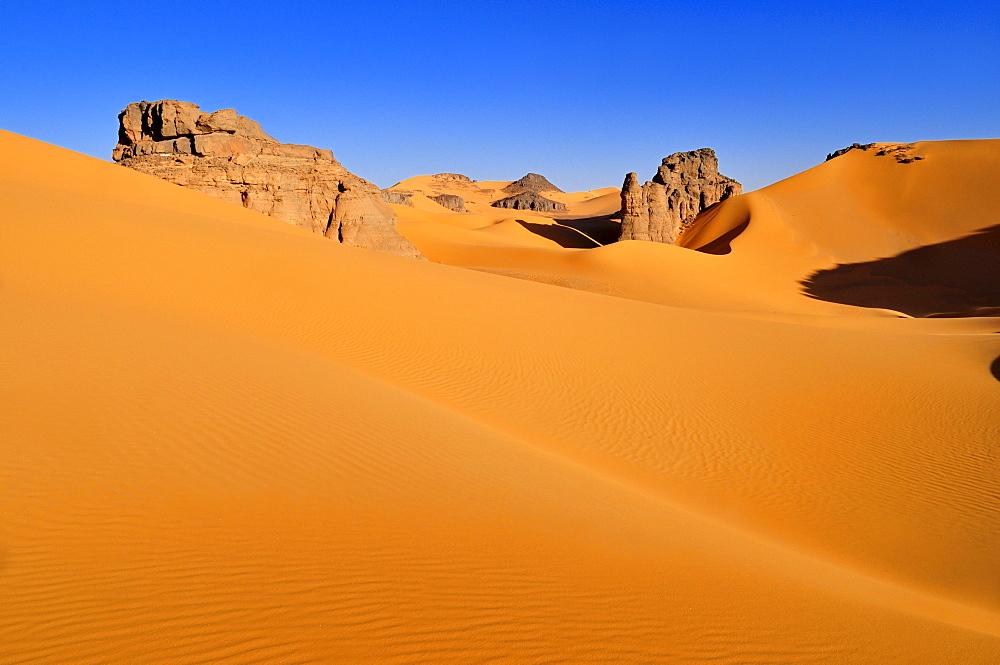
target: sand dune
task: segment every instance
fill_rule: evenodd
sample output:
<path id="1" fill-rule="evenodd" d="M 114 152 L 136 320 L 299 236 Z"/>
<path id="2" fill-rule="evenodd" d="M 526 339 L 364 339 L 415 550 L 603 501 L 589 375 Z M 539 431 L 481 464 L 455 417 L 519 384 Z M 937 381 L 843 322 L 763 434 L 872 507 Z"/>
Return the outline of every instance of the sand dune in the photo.
<path id="1" fill-rule="evenodd" d="M 708 243 L 725 234 L 739 200 L 752 219 L 724 256 L 635 242 L 592 249 L 566 248 L 508 217 L 479 225 L 443 220 L 470 216 L 415 207 L 399 229 L 439 265 L 344 247 L 222 201 L 23 137 L 0 132 L 0 433 L 0 585 L 0 662 L 207 662 L 812 663 L 995 663 L 1000 657 L 1000 507 L 997 463 L 1000 341 L 997 318 L 915 319 L 804 296 L 800 281 L 811 271 L 913 249 L 892 232 L 927 246 L 966 235 L 979 221 L 907 222 L 903 212 L 873 230 L 867 217 L 851 222 L 866 250 L 812 227 L 780 226 L 809 197 L 782 183 L 719 207 L 688 239 Z M 810 178 L 875 156 L 847 154 L 803 175 Z M 770 274 L 755 274 L 762 260 L 799 248 Z M 861 201 L 875 211 L 880 203 L 874 184 Z M 767 254 L 773 238 L 790 240 Z"/>

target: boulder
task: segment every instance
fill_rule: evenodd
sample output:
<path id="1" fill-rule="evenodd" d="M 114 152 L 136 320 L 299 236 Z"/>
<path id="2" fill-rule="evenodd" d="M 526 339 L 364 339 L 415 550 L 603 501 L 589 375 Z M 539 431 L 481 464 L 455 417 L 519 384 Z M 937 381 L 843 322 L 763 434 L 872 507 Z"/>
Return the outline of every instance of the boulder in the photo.
<path id="1" fill-rule="evenodd" d="M 377 186 L 349 172 L 334 157 L 331 151 L 310 146 L 280 143 L 264 132 L 260 125 L 229 108 L 206 114 L 195 104 L 173 100 L 131 103 L 119 115 L 119 140 L 112 154 L 114 160 L 125 166 L 271 216 L 346 244 L 417 258 L 420 252 L 395 230 L 396 217 Z"/>

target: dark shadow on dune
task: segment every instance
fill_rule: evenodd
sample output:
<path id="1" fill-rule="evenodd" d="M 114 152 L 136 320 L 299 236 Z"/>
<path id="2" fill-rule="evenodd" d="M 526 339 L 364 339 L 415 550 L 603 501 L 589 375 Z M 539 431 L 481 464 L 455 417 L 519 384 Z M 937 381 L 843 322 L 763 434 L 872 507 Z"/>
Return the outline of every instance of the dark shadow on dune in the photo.
<path id="1" fill-rule="evenodd" d="M 533 223 L 522 220 L 516 220 L 521 226 L 535 234 L 556 242 L 562 247 L 567 248 L 590 248 L 597 247 L 598 244 L 576 230 L 565 226 L 545 224 Z"/>
<path id="2" fill-rule="evenodd" d="M 1000 356 L 993 361 L 990 367 L 991 373 L 996 380 L 1000 382 Z"/>
<path id="3" fill-rule="evenodd" d="M 621 232 L 620 214 L 616 213 L 604 215 L 580 218 L 555 218 L 557 223 L 580 231 L 603 245 L 614 243 L 620 238 Z"/>
<path id="4" fill-rule="evenodd" d="M 614 221 L 608 216 L 571 219 L 556 219 L 554 224 L 542 224 L 529 222 L 522 220 L 516 220 L 521 226 L 535 234 L 556 242 L 564 248 L 591 248 L 617 241 L 620 234 L 620 222 Z"/>
<path id="5" fill-rule="evenodd" d="M 806 295 L 820 300 L 863 307 L 883 308 L 902 312 L 911 316 L 928 317 L 1000 316 L 1000 224 L 962 238 L 917 248 L 895 256 L 861 263 L 839 265 L 834 268 L 816 272 L 802 282 Z"/>
<path id="6" fill-rule="evenodd" d="M 730 254 L 732 250 L 731 243 L 734 239 L 744 232 L 749 225 L 750 220 L 749 219 L 731 229 L 724 234 L 704 245 L 695 249 L 698 251 L 709 254 L 720 255 Z"/>

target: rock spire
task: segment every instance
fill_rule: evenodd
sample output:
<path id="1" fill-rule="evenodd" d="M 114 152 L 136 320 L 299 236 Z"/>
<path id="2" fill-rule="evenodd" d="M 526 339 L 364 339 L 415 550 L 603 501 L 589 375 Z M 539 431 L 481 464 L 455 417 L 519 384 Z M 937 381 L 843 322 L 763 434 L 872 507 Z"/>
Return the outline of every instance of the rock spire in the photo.
<path id="1" fill-rule="evenodd" d="M 675 153 L 663 159 L 653 179 L 640 186 L 637 175 L 631 172 L 626 176 L 622 189 L 622 223 L 621 240 L 643 240 L 673 244 L 682 230 L 701 212 L 711 205 L 742 193 L 742 184 L 719 173 L 716 155 L 712 149 L 703 148 L 695 151 Z"/>

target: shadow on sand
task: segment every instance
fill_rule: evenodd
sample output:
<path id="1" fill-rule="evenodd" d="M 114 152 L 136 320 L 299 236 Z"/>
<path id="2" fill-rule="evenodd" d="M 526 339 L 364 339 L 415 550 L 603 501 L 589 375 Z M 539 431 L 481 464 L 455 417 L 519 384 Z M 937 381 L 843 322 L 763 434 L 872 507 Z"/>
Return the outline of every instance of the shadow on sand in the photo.
<path id="1" fill-rule="evenodd" d="M 855 306 L 891 309 L 916 317 L 1000 316 L 1000 225 L 984 229 L 966 237 L 913 249 L 895 256 L 866 262 L 841 265 L 814 273 L 802 282 L 805 294 L 816 299 Z"/>
<path id="2" fill-rule="evenodd" d="M 604 216 L 572 219 L 556 219 L 554 224 L 542 224 L 529 222 L 522 220 L 516 220 L 520 225 L 535 234 L 553 241 L 565 248 L 592 248 L 616 242 L 620 234 L 621 225 L 609 215 Z"/>
<path id="3" fill-rule="evenodd" d="M 744 232 L 749 225 L 750 221 L 748 218 L 747 220 L 736 226 L 717 238 L 706 244 L 697 248 L 697 251 L 710 254 L 719 255 L 729 254 L 732 250 L 731 245 L 732 241 Z"/>

